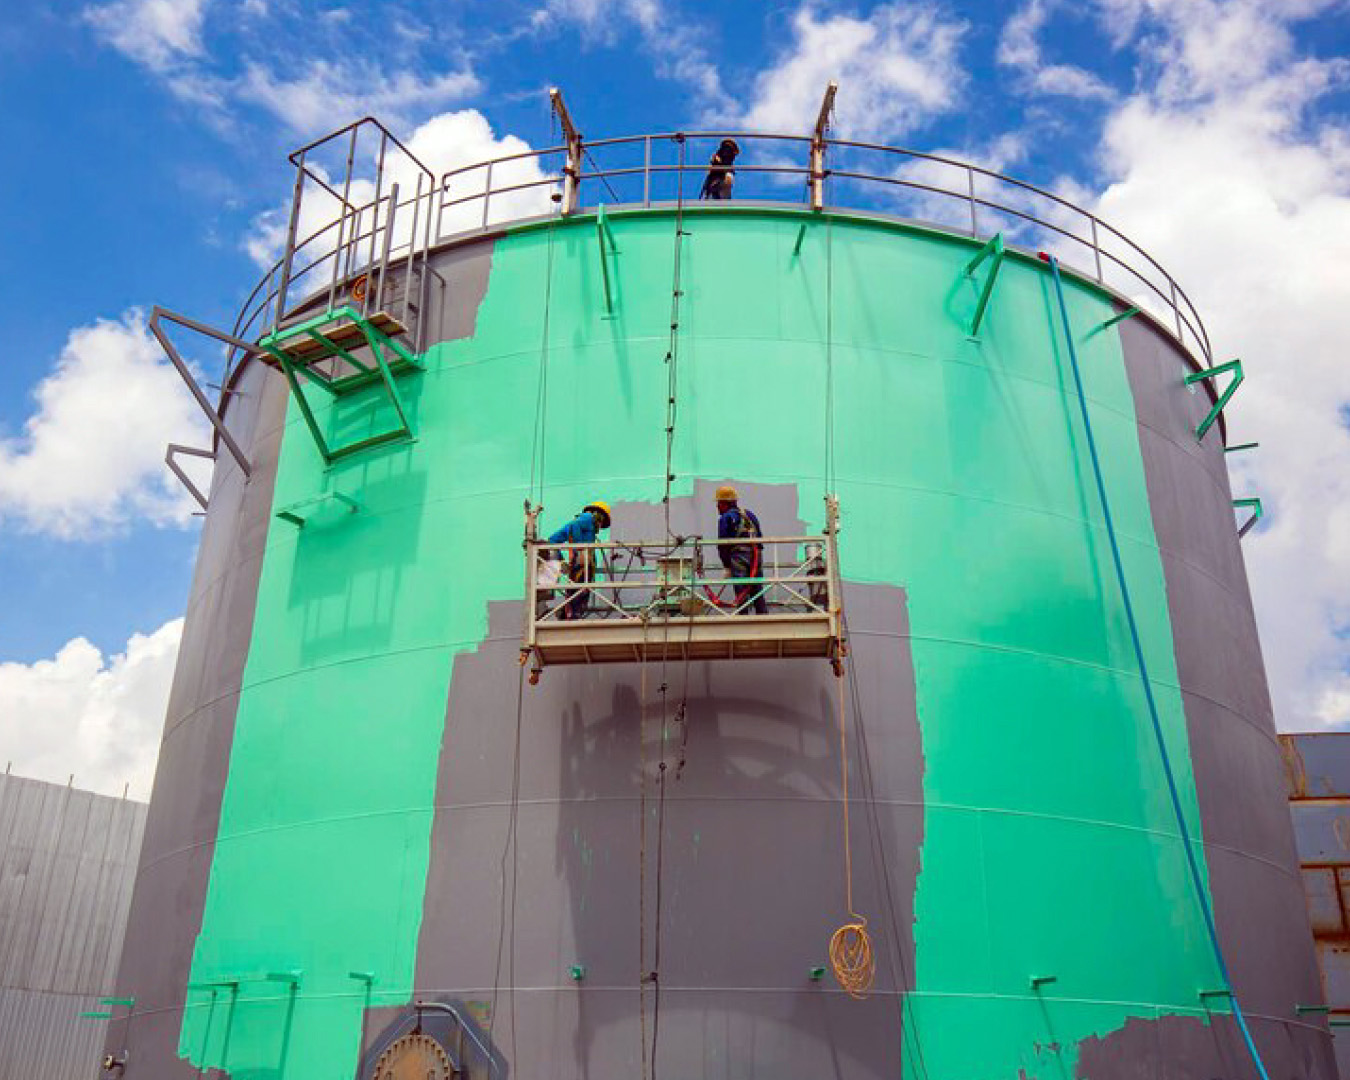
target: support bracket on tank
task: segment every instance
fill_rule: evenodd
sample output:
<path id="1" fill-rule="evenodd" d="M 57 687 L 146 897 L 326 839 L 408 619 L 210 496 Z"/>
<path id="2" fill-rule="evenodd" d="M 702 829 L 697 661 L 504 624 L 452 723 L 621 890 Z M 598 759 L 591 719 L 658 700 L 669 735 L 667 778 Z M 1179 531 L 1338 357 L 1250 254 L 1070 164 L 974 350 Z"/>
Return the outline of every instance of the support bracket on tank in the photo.
<path id="1" fill-rule="evenodd" d="M 357 500 L 340 492 L 333 491 L 301 500 L 287 505 L 276 511 L 276 517 L 300 528 L 324 515 L 325 509 L 336 506 L 338 510 L 338 516 L 343 517 L 359 512 L 361 508 Z"/>
<path id="2" fill-rule="evenodd" d="M 1256 441 L 1252 441 L 1223 448 L 1225 454 L 1235 453 L 1258 448 L 1260 444 Z"/>
<path id="3" fill-rule="evenodd" d="M 180 454 L 213 460 L 215 455 L 209 450 L 172 443 L 166 447 L 165 463 L 204 511 L 209 510 L 208 499 L 184 471 L 177 461 L 176 456 Z"/>
<path id="4" fill-rule="evenodd" d="M 261 353 L 258 346 L 156 305 L 153 309 L 147 325 L 192 395 L 214 430 L 216 439 L 225 445 L 246 478 L 251 477 L 252 467 L 244 452 L 227 428 L 220 412 L 211 404 L 186 363 L 161 324 L 170 322 L 231 346 L 245 355 Z M 205 501 L 173 464 L 169 462 L 171 468 L 180 479 L 187 483 L 195 498 L 205 507 Z M 222 398 L 229 393 L 229 389 L 222 391 Z M 214 451 L 203 456 L 214 457 Z"/>
<path id="5" fill-rule="evenodd" d="M 1084 336 L 1089 338 L 1113 327 L 1141 313 L 1141 309 L 1136 306 L 1132 306 L 1097 325 Z"/>
<path id="6" fill-rule="evenodd" d="M 1215 378 L 1221 374 L 1229 372 L 1233 373 L 1233 378 L 1219 395 L 1209 412 L 1196 429 L 1197 440 L 1202 440 L 1209 429 L 1219 417 L 1226 405 L 1243 381 L 1244 377 L 1241 360 L 1235 359 L 1226 363 L 1187 375 L 1184 383 L 1189 386 L 1201 381 Z"/>
<path id="7" fill-rule="evenodd" d="M 612 317 L 614 313 L 614 295 L 606 249 L 606 240 L 608 240 L 609 256 L 617 256 L 619 251 L 610 222 L 606 215 L 604 203 L 599 205 L 596 219 L 598 250 L 604 294 L 606 317 Z"/>
<path id="8" fill-rule="evenodd" d="M 992 259 L 977 301 L 976 307 L 969 333 L 972 338 L 977 335 L 993 291 L 994 286 L 1006 254 L 1005 246 L 1002 234 L 998 232 L 976 254 L 965 267 L 964 274 L 967 278 L 972 278 L 979 267 L 986 259 Z"/>
<path id="9" fill-rule="evenodd" d="M 319 452 L 328 466 L 347 456 L 388 442 L 414 438 L 414 433 L 396 381 L 401 373 L 423 370 L 422 360 L 392 338 L 405 330 L 391 315 L 381 312 L 367 317 L 347 305 L 262 337 L 259 344 L 268 362 L 282 370 Z M 324 435 L 301 383 L 301 376 L 337 399 L 370 386 L 382 386 L 398 421 L 390 428 L 342 445 L 332 446 Z M 360 359 L 355 353 L 368 348 L 369 360 Z M 326 372 L 320 365 L 332 361 Z"/>
<path id="10" fill-rule="evenodd" d="M 1241 540 L 1256 524 L 1263 516 L 1263 506 L 1260 497 L 1247 497 L 1232 500 L 1232 504 L 1235 509 L 1248 508 L 1252 513 L 1238 529 L 1238 536 Z"/>

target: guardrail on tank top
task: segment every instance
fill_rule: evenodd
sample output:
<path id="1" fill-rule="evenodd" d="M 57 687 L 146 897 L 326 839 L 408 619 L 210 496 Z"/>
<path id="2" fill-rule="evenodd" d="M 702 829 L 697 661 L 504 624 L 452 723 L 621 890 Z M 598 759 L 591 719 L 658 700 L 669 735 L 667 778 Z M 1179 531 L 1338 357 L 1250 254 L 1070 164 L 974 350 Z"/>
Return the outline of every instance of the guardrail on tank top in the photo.
<path id="1" fill-rule="evenodd" d="M 739 143 L 731 200 L 714 206 L 811 206 L 811 138 L 753 132 L 696 132 L 647 134 L 586 142 L 569 171 L 566 145 L 527 151 L 448 170 L 432 181 L 433 171 L 377 122 L 368 117 L 301 148 L 290 159 L 299 167 L 286 248 L 246 299 L 231 330 L 234 337 L 253 340 L 285 324 L 328 292 L 329 304 L 356 302 L 363 308 L 426 302 L 435 274 L 426 258 L 432 249 L 453 240 L 491 232 L 505 224 L 541 220 L 597 208 L 650 207 L 698 201 L 711 152 L 727 137 Z M 1187 294 L 1151 254 L 1095 214 L 1042 187 L 954 158 L 872 143 L 826 139 L 822 174 L 827 213 L 832 210 L 906 220 L 979 239 L 1001 231 L 1012 245 L 1051 250 L 1068 268 L 1118 291 L 1170 329 L 1203 368 L 1212 367 L 1212 352 L 1205 327 Z M 376 131 L 377 148 L 358 153 L 358 133 Z M 301 204 L 306 183 L 318 190 L 322 201 Z M 240 351 L 230 350 L 223 387 Z M 327 151 L 332 169 L 321 164 Z"/>

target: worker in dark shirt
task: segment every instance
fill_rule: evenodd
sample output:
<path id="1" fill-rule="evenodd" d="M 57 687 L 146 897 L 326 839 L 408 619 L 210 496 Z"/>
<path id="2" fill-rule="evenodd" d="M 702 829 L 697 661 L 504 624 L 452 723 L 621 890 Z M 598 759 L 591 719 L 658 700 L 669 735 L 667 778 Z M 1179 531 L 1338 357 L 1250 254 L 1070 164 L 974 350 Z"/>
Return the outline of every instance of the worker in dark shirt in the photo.
<path id="1" fill-rule="evenodd" d="M 746 540 L 745 544 L 719 544 L 719 556 L 730 579 L 762 578 L 763 544 L 753 542 L 763 536 L 759 521 L 753 512 L 739 507 L 737 490 L 727 485 L 717 488 L 715 496 L 719 516 L 718 527 L 718 540 Z M 763 584 L 754 583 L 736 586 L 735 609 L 743 614 L 747 604 L 755 614 L 768 614 L 768 609 Z"/>
<path id="2" fill-rule="evenodd" d="M 710 160 L 709 170 L 700 193 L 700 199 L 719 200 L 731 199 L 735 176 L 734 163 L 739 153 L 739 147 L 735 140 L 729 138 L 723 140 Z"/>
<path id="3" fill-rule="evenodd" d="M 550 535 L 547 541 L 551 544 L 592 544 L 598 542 L 598 534 L 611 525 L 610 505 L 600 500 L 587 505 L 577 517 Z M 567 549 L 567 556 L 561 573 L 571 582 L 586 583 L 594 580 L 598 553 L 591 548 Z M 590 602 L 590 589 L 569 590 L 571 597 L 559 611 L 559 619 L 580 619 L 586 615 Z"/>

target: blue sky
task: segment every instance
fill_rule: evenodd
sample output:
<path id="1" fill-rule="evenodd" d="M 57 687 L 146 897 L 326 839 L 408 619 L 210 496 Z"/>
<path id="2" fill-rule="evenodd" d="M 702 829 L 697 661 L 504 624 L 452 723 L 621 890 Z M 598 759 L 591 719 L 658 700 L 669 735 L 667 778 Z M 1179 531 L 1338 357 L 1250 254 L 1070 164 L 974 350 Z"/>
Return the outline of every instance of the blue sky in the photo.
<path id="1" fill-rule="evenodd" d="M 163 701 L 196 547 L 197 519 L 158 463 L 168 438 L 190 442 L 200 425 L 143 330 L 144 312 L 155 302 L 215 324 L 227 323 L 260 274 L 253 255 L 289 191 L 288 150 L 369 110 L 403 133 L 420 132 L 421 143 L 457 161 L 493 154 L 508 136 L 539 147 L 553 136 L 544 88 L 559 84 L 587 136 L 727 125 L 805 132 L 825 81 L 839 79 L 837 126 L 841 135 L 952 153 L 1061 191 L 1121 227 L 1162 259 L 1197 301 L 1222 358 L 1243 355 L 1250 379 L 1232 408 L 1235 438 L 1262 440 L 1261 452 L 1235 465 L 1235 488 L 1261 494 L 1271 512 L 1245 547 L 1282 727 L 1350 723 L 1350 378 L 1340 351 L 1350 316 L 1350 20 L 1345 0 L 1124 0 L 693 5 L 672 0 L 501 0 L 465 3 L 314 4 L 306 0 L 111 0 L 91 3 L 18 0 L 0 28 L 0 132 L 10 165 L 0 172 L 0 231 L 6 273 L 0 315 L 10 346 L 0 372 L 0 756 L 38 773 L 74 768 L 107 788 L 117 773 L 145 784 Z M 214 371 L 214 354 L 198 349 L 193 358 Z"/>

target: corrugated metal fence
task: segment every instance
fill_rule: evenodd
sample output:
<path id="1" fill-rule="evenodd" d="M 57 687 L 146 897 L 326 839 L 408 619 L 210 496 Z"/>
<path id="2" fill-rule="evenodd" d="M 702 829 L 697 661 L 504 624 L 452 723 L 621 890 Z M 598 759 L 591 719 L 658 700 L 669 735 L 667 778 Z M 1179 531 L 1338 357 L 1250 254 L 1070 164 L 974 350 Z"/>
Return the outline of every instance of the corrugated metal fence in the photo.
<path id="1" fill-rule="evenodd" d="M 146 816 L 145 804 L 4 774 L 0 776 L 0 1080 L 90 1080 L 98 1075 L 106 1021 L 80 1018 L 80 1012 L 101 1010 L 100 999 L 112 991 Z"/>

